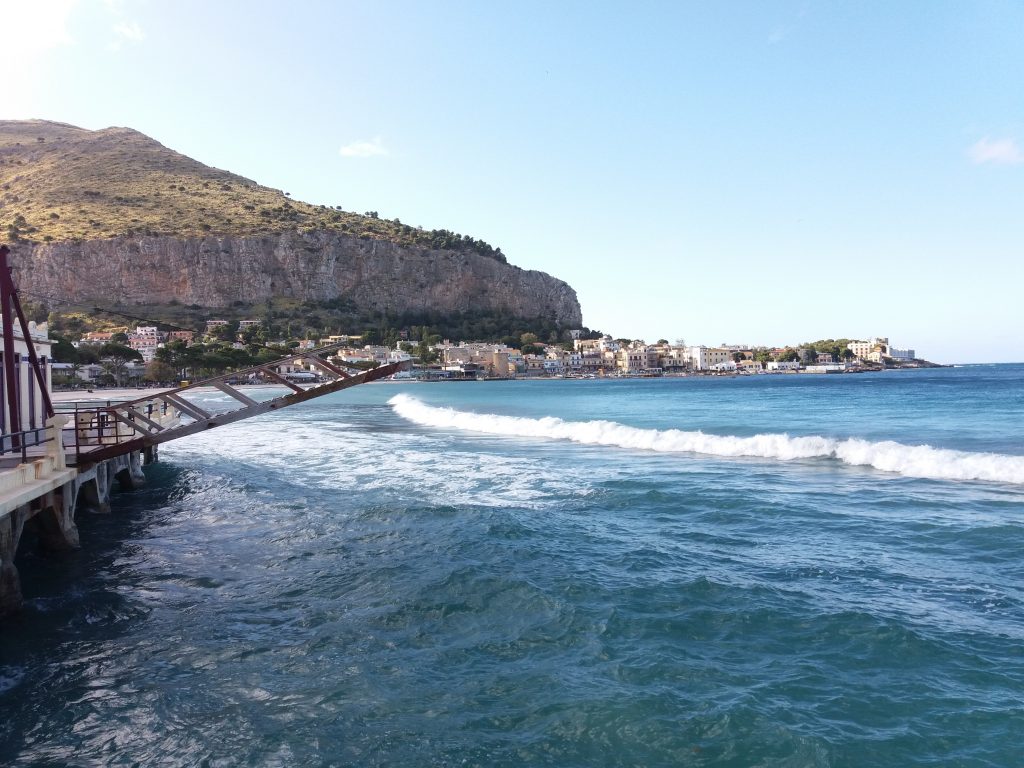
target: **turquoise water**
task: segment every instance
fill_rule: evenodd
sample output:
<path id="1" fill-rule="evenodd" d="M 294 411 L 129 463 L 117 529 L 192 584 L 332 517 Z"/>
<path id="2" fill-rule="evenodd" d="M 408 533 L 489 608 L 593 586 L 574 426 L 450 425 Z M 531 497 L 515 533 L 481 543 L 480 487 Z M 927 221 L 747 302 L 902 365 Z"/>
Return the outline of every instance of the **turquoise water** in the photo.
<path id="1" fill-rule="evenodd" d="M 25 553 L 20 564 L 29 606 L 0 632 L 0 764 L 50 765 L 667 766 L 1004 766 L 1021 764 L 1024 742 L 1024 365 L 843 376 L 371 385 L 166 446 L 145 490 L 120 496 L 113 515 L 80 517 L 83 551 L 56 560 Z"/>

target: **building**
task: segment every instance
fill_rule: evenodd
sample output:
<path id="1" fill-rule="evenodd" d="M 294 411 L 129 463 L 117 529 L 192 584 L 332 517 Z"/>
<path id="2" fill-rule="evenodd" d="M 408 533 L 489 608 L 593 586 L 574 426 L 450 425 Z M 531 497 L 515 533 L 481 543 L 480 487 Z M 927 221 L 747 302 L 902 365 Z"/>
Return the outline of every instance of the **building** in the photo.
<path id="1" fill-rule="evenodd" d="M 875 337 L 869 342 L 852 342 L 847 345 L 855 356 L 861 359 L 881 363 L 883 358 L 888 358 L 901 361 L 910 361 L 916 359 L 916 352 L 912 349 L 900 349 L 890 346 L 888 337 Z"/>
<path id="2" fill-rule="evenodd" d="M 689 347 L 689 356 L 694 370 L 712 370 L 717 365 L 729 361 L 733 361 L 732 350 L 725 348 L 711 348 L 701 345 Z"/>
<path id="3" fill-rule="evenodd" d="M 665 373 L 681 373 L 689 370 L 691 366 L 690 355 L 687 347 L 676 345 L 663 350 L 658 359 L 658 363 Z"/>
<path id="4" fill-rule="evenodd" d="M 890 346 L 888 349 L 888 356 L 894 360 L 905 361 L 911 361 L 916 359 L 916 352 L 912 349 L 899 349 Z"/>
<path id="5" fill-rule="evenodd" d="M 766 363 L 766 370 L 770 372 L 799 371 L 800 367 L 799 361 L 770 361 Z"/>
<path id="6" fill-rule="evenodd" d="M 849 342 L 848 347 L 856 358 L 867 359 L 875 350 L 878 340 L 874 339 L 868 342 L 860 341 Z"/>
<path id="7" fill-rule="evenodd" d="M 18 412 L 21 430 L 32 429 L 44 426 L 45 422 L 44 404 L 39 385 L 29 363 L 28 348 L 19 325 L 14 323 L 14 363 L 18 397 L 21 407 L 14 412 Z M 48 325 L 44 323 L 39 324 L 29 322 L 29 333 L 43 372 L 46 391 L 52 391 L 52 376 L 50 368 L 51 343 L 48 336 Z M 0 429 L 6 432 L 11 421 L 10 410 L 5 396 L 0 411 Z M 3 348 L 3 341 L 0 337 L 0 358 L 9 352 Z"/>
<path id="8" fill-rule="evenodd" d="M 616 363 L 620 374 L 637 375 L 652 371 L 656 368 L 659 372 L 657 349 L 640 342 L 635 341 L 628 346 L 617 351 Z"/>
<path id="9" fill-rule="evenodd" d="M 195 336 L 195 332 L 184 330 L 176 330 L 168 333 L 167 336 L 168 341 L 183 341 L 187 346 L 193 343 Z"/>
<path id="10" fill-rule="evenodd" d="M 138 326 L 129 336 L 129 346 L 142 355 L 143 362 L 148 363 L 154 359 L 156 351 L 160 345 L 162 335 L 155 326 Z"/>

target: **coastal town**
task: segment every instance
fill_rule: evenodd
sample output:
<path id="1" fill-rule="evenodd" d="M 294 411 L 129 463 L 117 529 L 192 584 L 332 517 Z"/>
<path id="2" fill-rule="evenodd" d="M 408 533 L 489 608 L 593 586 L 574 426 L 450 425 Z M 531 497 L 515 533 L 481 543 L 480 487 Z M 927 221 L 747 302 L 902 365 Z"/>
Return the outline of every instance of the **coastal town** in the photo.
<path id="1" fill-rule="evenodd" d="M 407 363 L 401 377 L 432 381 L 493 379 L 646 377 L 709 375 L 796 374 L 833 374 L 934 365 L 917 358 L 914 349 L 896 348 L 885 336 L 861 340 L 832 339 L 796 346 L 772 347 L 726 344 L 717 346 L 689 345 L 684 340 L 648 342 L 618 338 L 583 329 L 567 331 L 565 341 L 542 343 L 533 332 L 499 342 L 457 341 L 432 337 L 425 331 L 414 341 L 408 328 L 395 333 L 394 344 L 368 343 L 368 335 L 331 334 L 316 338 L 267 339 L 261 320 L 234 320 L 208 319 L 203 331 L 162 330 L 156 325 L 125 326 L 64 336 L 56 332 L 51 371 L 57 388 L 136 386 L 148 383 L 170 383 L 238 369 L 264 355 L 282 357 L 290 351 L 304 354 L 327 347 L 324 359 L 333 364 L 363 370 L 394 363 Z M 294 382 L 316 381 L 321 374 L 307 357 L 298 356 L 276 370 Z"/>

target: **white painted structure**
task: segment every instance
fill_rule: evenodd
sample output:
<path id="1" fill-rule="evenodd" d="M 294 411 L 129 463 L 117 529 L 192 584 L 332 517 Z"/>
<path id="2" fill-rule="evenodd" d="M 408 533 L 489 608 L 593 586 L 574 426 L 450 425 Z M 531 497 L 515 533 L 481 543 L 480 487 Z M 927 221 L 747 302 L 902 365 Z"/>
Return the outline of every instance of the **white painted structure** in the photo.
<path id="1" fill-rule="evenodd" d="M 21 331 L 20 324 L 14 323 L 15 366 L 21 403 L 20 408 L 20 425 L 22 430 L 43 427 L 45 422 L 44 408 L 38 382 L 31 369 L 28 356 L 28 348 Z M 48 336 L 48 328 L 46 323 L 38 324 L 29 322 L 29 331 L 36 353 L 43 368 L 47 392 L 52 389 L 50 362 L 51 343 Z M 0 427 L 5 430 L 10 421 L 10 414 L 5 391 L 0 393 L 3 404 L 0 410 Z M 7 354 L 2 337 L 0 337 L 0 354 Z"/>

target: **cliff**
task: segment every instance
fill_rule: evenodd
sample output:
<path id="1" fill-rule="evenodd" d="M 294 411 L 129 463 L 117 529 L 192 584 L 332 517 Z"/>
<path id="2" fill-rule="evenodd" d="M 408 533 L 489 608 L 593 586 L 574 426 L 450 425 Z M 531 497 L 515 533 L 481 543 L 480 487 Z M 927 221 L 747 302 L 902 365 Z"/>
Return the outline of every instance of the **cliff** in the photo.
<path id="1" fill-rule="evenodd" d="M 111 304 L 159 304 L 174 301 L 206 307 L 226 307 L 236 302 L 255 303 L 278 297 L 320 301 L 345 299 L 360 309 L 391 313 L 426 311 L 455 312 L 469 309 L 510 313 L 513 317 L 550 317 L 563 327 L 579 327 L 582 322 L 580 306 L 571 286 L 542 272 L 525 270 L 475 253 L 417 247 L 322 230 L 237 237 L 116 237 L 111 239 L 25 245 L 14 249 L 13 260 L 17 282 L 31 293 L 67 300 Z"/>
<path id="2" fill-rule="evenodd" d="M 496 311 L 522 318 L 548 318 L 564 328 L 581 325 L 581 309 L 571 286 L 546 274 L 509 265 L 500 250 L 483 241 L 446 230 L 424 230 L 368 213 L 362 214 L 291 200 L 288 194 L 190 159 L 129 128 L 92 131 L 50 121 L 0 121 L 0 237 L 11 245 L 16 278 L 24 290 L 57 299 L 109 305 L 179 303 L 213 308 L 278 298 L 319 301 L 342 300 L 355 310 L 392 313 L 419 312 Z"/>

